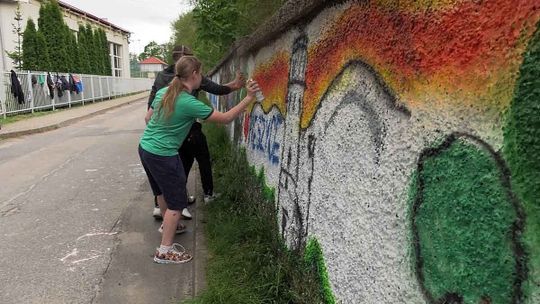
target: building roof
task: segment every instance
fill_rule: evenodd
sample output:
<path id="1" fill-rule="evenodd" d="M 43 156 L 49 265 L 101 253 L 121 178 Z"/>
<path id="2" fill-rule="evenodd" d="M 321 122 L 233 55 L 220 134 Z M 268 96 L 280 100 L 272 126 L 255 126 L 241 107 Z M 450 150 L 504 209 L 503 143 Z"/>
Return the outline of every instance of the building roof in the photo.
<path id="1" fill-rule="evenodd" d="M 141 64 L 155 64 L 166 65 L 168 64 L 158 58 L 154 57 L 150 57 L 138 63 Z"/>
<path id="2" fill-rule="evenodd" d="M 77 8 L 73 6 L 62 1 L 58 1 L 59 5 L 63 8 L 69 11 L 71 11 L 77 14 L 79 14 L 95 21 L 109 27 L 123 32 L 127 34 L 130 34 L 131 32 L 113 24 L 102 18 L 100 18 L 94 15 Z"/>

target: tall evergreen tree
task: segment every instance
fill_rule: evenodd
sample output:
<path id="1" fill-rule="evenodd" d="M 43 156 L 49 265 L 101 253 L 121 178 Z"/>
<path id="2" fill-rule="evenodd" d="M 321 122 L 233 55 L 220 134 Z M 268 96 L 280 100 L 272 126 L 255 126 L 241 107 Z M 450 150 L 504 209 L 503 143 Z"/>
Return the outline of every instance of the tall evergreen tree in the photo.
<path id="1" fill-rule="evenodd" d="M 78 62 L 79 60 L 80 73 L 89 74 L 90 72 L 90 62 L 87 38 L 86 27 L 81 24 L 79 25 L 78 40 L 79 57 Z"/>
<path id="2" fill-rule="evenodd" d="M 35 38 L 36 47 L 38 58 L 36 69 L 40 71 L 48 71 L 52 69 L 49 54 L 47 48 L 46 39 L 44 35 L 41 31 L 38 30 L 36 34 L 36 40 Z"/>
<path id="3" fill-rule="evenodd" d="M 38 21 L 39 29 L 43 34 L 45 38 L 48 52 L 50 57 L 51 65 L 51 70 L 64 72 L 69 70 L 69 61 L 67 48 L 68 40 L 65 29 L 65 24 L 61 10 L 56 0 L 50 0 L 41 4 L 40 11 L 40 15 Z"/>
<path id="4" fill-rule="evenodd" d="M 95 42 L 93 30 L 90 24 L 86 24 L 86 33 L 87 49 L 88 53 L 89 73 L 92 74 L 98 74 L 99 70 L 99 69 L 96 58 L 97 55 Z"/>
<path id="5" fill-rule="evenodd" d="M 12 23 L 12 33 L 16 35 L 16 40 L 14 41 L 15 45 L 15 50 L 12 52 L 6 50 L 6 53 L 9 58 L 12 59 L 13 63 L 17 69 L 22 69 L 22 46 L 23 32 L 21 22 L 23 20 L 22 15 L 20 8 L 20 4 L 18 2 L 15 12 L 15 18 L 14 16 L 15 23 Z"/>
<path id="6" fill-rule="evenodd" d="M 111 67 L 110 50 L 109 44 L 106 36 L 106 32 L 102 29 L 100 29 L 100 33 L 102 49 L 103 66 L 104 70 L 103 71 L 103 75 L 111 75 L 112 73 Z"/>
<path id="7" fill-rule="evenodd" d="M 67 71 L 72 72 L 76 71 L 75 61 L 77 52 L 77 46 L 75 42 L 75 38 L 74 35 L 71 30 L 66 24 L 64 27 L 64 33 L 65 37 L 64 38 L 66 42 L 66 54 L 67 52 L 66 61 Z"/>
<path id="8" fill-rule="evenodd" d="M 72 47 L 69 55 L 72 57 L 74 70 L 72 71 L 79 73 L 81 69 L 80 64 L 80 62 L 78 56 L 79 52 L 79 48 L 75 32 L 71 31 L 70 32 L 70 38 Z"/>
<path id="9" fill-rule="evenodd" d="M 37 46 L 37 31 L 34 23 L 32 19 L 28 19 L 26 27 L 23 33 L 22 52 L 22 58 L 23 66 L 22 66 L 24 70 L 38 70 L 39 58 Z"/>

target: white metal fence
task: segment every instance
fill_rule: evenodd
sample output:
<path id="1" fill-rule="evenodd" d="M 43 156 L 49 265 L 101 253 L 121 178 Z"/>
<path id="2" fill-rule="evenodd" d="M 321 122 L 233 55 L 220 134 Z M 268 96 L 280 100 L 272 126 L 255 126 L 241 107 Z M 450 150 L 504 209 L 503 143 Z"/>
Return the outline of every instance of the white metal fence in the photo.
<path id="1" fill-rule="evenodd" d="M 44 86 L 47 86 L 47 72 L 23 71 L 19 71 L 17 74 L 24 96 L 24 102 L 18 100 L 12 93 L 10 72 L 0 72 L 0 113 L 4 118 L 8 115 L 12 115 L 23 113 L 33 112 L 37 110 L 52 109 L 71 106 L 79 103 L 84 105 L 85 103 L 114 98 L 125 95 L 149 90 L 154 80 L 146 78 L 123 78 L 107 76 L 76 74 L 82 82 L 83 90 L 79 93 L 69 90 L 61 90 L 61 94 L 55 87 L 53 96 L 47 95 Z M 69 81 L 69 74 L 63 73 L 58 73 L 58 77 L 65 76 Z M 37 79 L 45 77 L 45 83 L 41 85 Z M 57 73 L 51 73 L 52 80 L 55 81 Z M 34 83 L 31 81 L 34 77 Z"/>

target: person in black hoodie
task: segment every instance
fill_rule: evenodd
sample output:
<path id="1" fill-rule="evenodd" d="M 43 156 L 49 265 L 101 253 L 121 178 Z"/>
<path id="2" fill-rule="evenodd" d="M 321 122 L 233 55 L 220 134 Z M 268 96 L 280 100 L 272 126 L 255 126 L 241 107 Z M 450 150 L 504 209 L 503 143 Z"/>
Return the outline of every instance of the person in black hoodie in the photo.
<path id="1" fill-rule="evenodd" d="M 204 201 L 208 202 L 214 199 L 212 170 L 210 155 L 205 135 L 202 131 L 202 126 L 199 122 L 195 122 L 192 126 L 189 134 L 179 150 L 179 154 L 182 161 L 186 179 L 195 159 L 196 159 L 199 165 L 200 175 L 204 193 Z M 204 76 L 199 89 L 193 91 L 192 94 L 196 98 L 201 90 L 216 95 L 226 95 L 243 87 L 245 82 L 245 78 L 241 73 L 237 73 L 235 78 L 232 82 L 222 85 L 216 83 Z M 162 71 L 158 73 L 151 90 L 148 102 L 148 111 L 152 110 L 152 103 L 157 92 L 162 88 L 168 86 L 175 76 L 174 69 L 176 65 L 172 64 Z M 182 56 L 192 56 L 193 52 L 189 47 L 182 45 L 173 47 L 172 56 L 175 62 L 179 60 Z M 157 219 L 162 219 L 162 214 L 155 197 L 154 199 L 155 206 L 153 212 L 153 217 Z M 188 220 L 192 217 L 187 208 L 182 210 L 182 216 Z M 194 203 L 194 197 L 190 197 L 189 201 Z"/>

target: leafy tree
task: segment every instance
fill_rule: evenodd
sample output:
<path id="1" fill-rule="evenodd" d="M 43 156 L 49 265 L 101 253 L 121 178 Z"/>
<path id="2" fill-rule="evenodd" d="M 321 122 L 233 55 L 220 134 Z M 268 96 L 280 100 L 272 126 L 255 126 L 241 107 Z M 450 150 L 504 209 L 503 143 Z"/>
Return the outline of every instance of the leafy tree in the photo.
<path id="1" fill-rule="evenodd" d="M 138 60 L 138 56 L 136 54 L 132 53 L 129 54 L 130 62 L 130 73 L 132 77 L 142 77 Z"/>
<path id="2" fill-rule="evenodd" d="M 23 20 L 19 2 L 17 2 L 17 6 L 15 11 L 15 15 L 14 19 L 17 23 L 12 23 L 12 32 L 16 35 L 15 46 L 15 50 L 12 52 L 5 50 L 9 58 L 12 59 L 13 63 L 17 69 L 22 69 L 22 38 L 23 34 L 21 22 Z"/>
<path id="3" fill-rule="evenodd" d="M 144 48 L 144 51 L 139 55 L 138 59 L 141 61 L 146 59 L 150 57 L 155 57 L 164 60 L 164 55 L 165 49 L 164 45 L 160 45 L 156 42 L 154 41 L 149 42 Z"/>
<path id="4" fill-rule="evenodd" d="M 34 23 L 32 19 L 28 19 L 26 27 L 23 33 L 22 52 L 22 68 L 26 70 L 37 70 L 39 63 L 39 57 L 37 45 L 37 31 Z"/>
<path id="5" fill-rule="evenodd" d="M 194 19 L 194 11 L 189 12 L 181 15 L 176 20 L 172 22 L 171 26 L 173 31 L 173 35 L 172 40 L 174 45 L 185 45 L 190 47 L 194 46 L 197 39 L 197 26 Z"/>
<path id="6" fill-rule="evenodd" d="M 194 10 L 186 14 L 182 15 L 172 23 L 173 30 L 172 45 L 185 44 L 191 46 L 204 65 L 204 69 L 211 69 L 228 51 L 233 42 L 243 36 L 251 34 L 255 30 L 279 9 L 285 0 L 192 0 L 191 2 L 194 6 Z"/>

